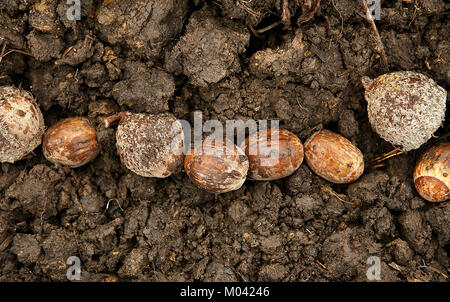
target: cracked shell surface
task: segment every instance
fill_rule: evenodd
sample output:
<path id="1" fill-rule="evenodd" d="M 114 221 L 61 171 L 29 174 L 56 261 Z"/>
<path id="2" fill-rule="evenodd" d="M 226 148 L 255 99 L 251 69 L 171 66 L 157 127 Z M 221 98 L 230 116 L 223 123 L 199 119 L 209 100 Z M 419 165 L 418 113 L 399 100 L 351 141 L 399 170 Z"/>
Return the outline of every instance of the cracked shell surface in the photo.
<path id="1" fill-rule="evenodd" d="M 73 168 L 79 167 L 94 159 L 100 153 L 100 145 L 98 144 L 96 130 L 90 123 L 88 119 L 84 117 L 73 117 L 61 120 L 49 128 L 44 135 L 43 152 L 46 159 L 56 164 L 66 165 Z"/>
<path id="2" fill-rule="evenodd" d="M 410 71 L 400 71 L 382 75 L 372 80 L 366 77 L 362 79 L 363 84 L 365 88 L 365 98 L 368 103 L 367 110 L 370 123 L 372 127 L 382 138 L 405 151 L 416 149 L 426 142 L 441 125 L 445 117 L 445 113 L 447 94 L 446 90 L 438 85 L 433 80 L 422 74 Z"/>
<path id="3" fill-rule="evenodd" d="M 338 134 L 328 130 L 320 130 L 315 133 L 305 142 L 304 147 L 305 159 L 309 167 L 317 174 L 328 181 L 339 184 L 355 182 L 364 172 L 364 162 L 362 152 L 348 140 L 344 137 Z"/>
<path id="4" fill-rule="evenodd" d="M 45 126 L 42 112 L 30 93 L 12 86 L 4 86 L 0 88 L 0 162 L 8 162 L 13 163 L 21 159 L 32 151 L 41 144 Z"/>
<path id="5" fill-rule="evenodd" d="M 442 143 L 428 149 L 420 158 L 415 168 L 413 176 L 416 189 L 421 196 L 428 201 L 433 202 L 441 202 L 450 198 L 450 143 Z"/>
<path id="6" fill-rule="evenodd" d="M 248 174 L 248 178 L 255 180 L 274 180 L 283 178 L 288 176 L 295 172 L 300 166 L 303 161 L 303 144 L 297 136 L 287 130 L 281 129 L 266 129 L 258 132 L 246 138 L 241 146 L 248 158 L 250 166 Z"/>
<path id="7" fill-rule="evenodd" d="M 224 193 L 237 190 L 242 186 L 245 181 L 249 167 L 249 162 L 243 150 L 234 144 L 230 142 L 219 141 L 219 142 L 214 141 L 210 143 L 199 142 L 195 145 L 186 156 L 184 164 L 185 170 L 191 181 L 201 188 L 209 192 L 216 193 Z"/>
<path id="8" fill-rule="evenodd" d="M 116 134 L 116 144 L 119 155 L 123 164 L 129 169 L 139 175 L 146 177 L 151 177 L 164 178 L 181 169 L 183 153 L 183 141 L 184 137 L 181 123 L 171 114 L 161 114 L 153 115 L 137 113 L 126 113 L 120 122 Z"/>

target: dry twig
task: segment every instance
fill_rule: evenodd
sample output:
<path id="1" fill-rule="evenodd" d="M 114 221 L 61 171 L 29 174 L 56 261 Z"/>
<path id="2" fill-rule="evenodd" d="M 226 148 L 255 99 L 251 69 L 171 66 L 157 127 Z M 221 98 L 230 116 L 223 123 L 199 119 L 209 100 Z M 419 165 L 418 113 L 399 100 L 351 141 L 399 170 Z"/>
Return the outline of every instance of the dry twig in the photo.
<path id="1" fill-rule="evenodd" d="M 320 6 L 320 0 L 315 0 L 314 4 L 310 4 L 312 3 L 310 1 L 304 2 L 303 0 L 299 0 L 299 5 L 303 7 L 303 6 L 309 8 L 307 9 L 311 9 L 308 14 L 304 17 L 302 16 L 300 19 L 299 24 L 302 24 L 307 22 L 312 19 L 319 8 Z M 312 6 L 312 10 L 311 8 Z"/>
<path id="2" fill-rule="evenodd" d="M 6 43 L 3 43 L 2 52 L 1 50 L 0 59 L 0 63 L 2 62 L 4 55 L 5 57 Z"/>
<path id="3" fill-rule="evenodd" d="M 399 155 L 405 153 L 400 148 L 396 148 L 388 152 L 384 153 L 377 157 L 371 160 L 367 161 L 366 165 L 373 168 L 380 167 L 380 163 L 388 159 Z"/>
<path id="4" fill-rule="evenodd" d="M 334 197 L 335 197 L 340 201 L 344 203 L 349 204 L 355 206 L 357 206 L 357 203 L 346 200 L 349 198 L 344 194 L 339 194 L 333 190 L 330 186 L 323 185 L 322 187 L 321 185 L 321 190 L 329 194 Z"/>
<path id="5" fill-rule="evenodd" d="M 11 49 L 6 53 L 8 54 L 13 52 L 25 55 L 32 57 L 34 57 L 34 55 L 26 51 L 18 49 Z"/>
<path id="6" fill-rule="evenodd" d="M 332 5 L 337 12 L 338 12 L 341 22 L 341 26 L 340 35 L 343 31 L 343 27 L 344 23 L 343 17 L 341 13 L 337 8 L 335 5 L 334 0 L 331 0 Z"/>
<path id="7" fill-rule="evenodd" d="M 287 0 L 283 0 L 282 5 L 281 11 L 282 9 L 281 19 L 284 25 L 286 26 L 290 26 L 291 22 L 290 23 L 291 14 L 289 8 L 289 1 Z"/>
<path id="8" fill-rule="evenodd" d="M 385 72 L 389 72 L 387 57 L 385 51 L 385 49 L 378 31 L 373 18 L 369 11 L 366 1 L 367 0 L 361 0 L 361 2 L 364 8 L 365 12 L 365 18 L 369 23 L 371 26 L 373 32 L 377 41 L 378 46 L 380 54 L 383 67 Z"/>
<path id="9" fill-rule="evenodd" d="M 272 24 L 265 27 L 261 29 L 254 29 L 253 27 L 253 31 L 254 33 L 256 32 L 257 34 L 261 34 L 272 29 L 277 26 L 281 24 L 283 22 L 281 21 L 277 21 Z"/>
<path id="10" fill-rule="evenodd" d="M 249 14 L 253 16 L 258 20 L 259 20 L 265 15 L 252 9 L 248 6 L 246 5 L 244 1 L 240 0 L 238 0 L 237 2 L 236 0 L 236 5 L 241 8 L 248 12 Z"/>

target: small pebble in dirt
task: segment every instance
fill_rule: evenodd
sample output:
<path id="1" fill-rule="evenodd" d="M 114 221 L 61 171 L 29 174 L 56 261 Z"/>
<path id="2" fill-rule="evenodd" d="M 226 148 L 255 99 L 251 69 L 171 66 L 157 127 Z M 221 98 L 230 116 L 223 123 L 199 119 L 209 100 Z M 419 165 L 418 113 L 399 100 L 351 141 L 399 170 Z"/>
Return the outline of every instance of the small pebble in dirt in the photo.
<path id="1" fill-rule="evenodd" d="M 129 169 L 139 175 L 146 177 L 166 178 L 175 172 L 181 171 L 182 164 L 184 135 L 181 123 L 172 114 L 166 113 L 153 115 L 149 114 L 123 112 L 105 119 L 105 126 L 108 128 L 113 121 L 120 120 L 116 135 L 116 142 L 117 150 L 123 164 Z"/>
<path id="2" fill-rule="evenodd" d="M 210 142 L 198 142 L 188 153 L 185 158 L 184 166 L 187 174 L 194 184 L 205 190 L 212 193 L 224 193 L 239 189 L 245 182 L 249 166 L 249 162 L 245 154 L 241 148 L 230 142 L 221 140 L 219 141 L 215 140 Z"/>
<path id="3" fill-rule="evenodd" d="M 446 90 L 438 85 L 433 80 L 422 74 L 410 71 L 400 71 L 382 75 L 372 80 L 367 77 L 362 77 L 362 83 L 365 88 L 365 98 L 368 104 L 367 108 L 369 120 L 372 127 L 382 138 L 396 146 L 400 147 L 405 151 L 416 149 L 426 142 L 441 125 L 445 117 L 447 94 Z"/>
<path id="4" fill-rule="evenodd" d="M 248 158 L 250 167 L 248 174 L 248 178 L 256 180 L 275 180 L 289 176 L 299 168 L 303 160 L 303 144 L 297 136 L 287 130 L 281 129 L 266 129 L 249 136 L 241 146 Z"/>
<path id="5" fill-rule="evenodd" d="M 21 159 L 32 151 L 41 144 L 44 131 L 44 121 L 43 116 L 39 107 L 30 93 L 24 90 L 11 86 L 2 86 L 0 89 L 0 162 L 8 162 L 13 163 Z"/>
<path id="6" fill-rule="evenodd" d="M 414 176 L 414 183 L 417 191 L 425 200 L 432 202 L 441 202 L 450 198 L 450 143 L 442 143 L 432 147 L 425 152 L 419 160 L 415 168 L 413 178 Z"/>
<path id="7" fill-rule="evenodd" d="M 77 168 L 87 163 L 95 158 L 100 153 L 100 146 L 97 139 L 96 129 L 93 127 L 88 119 L 84 117 L 74 117 L 61 120 L 49 128 L 44 135 L 43 153 L 47 160 L 53 163 L 68 166 L 72 168 Z"/>
<path id="8" fill-rule="evenodd" d="M 319 130 L 310 137 L 305 143 L 305 158 L 308 165 L 316 174 L 331 182 L 340 184 L 353 182 L 361 176 L 364 170 L 364 162 L 362 152 L 344 137 L 329 130 Z"/>

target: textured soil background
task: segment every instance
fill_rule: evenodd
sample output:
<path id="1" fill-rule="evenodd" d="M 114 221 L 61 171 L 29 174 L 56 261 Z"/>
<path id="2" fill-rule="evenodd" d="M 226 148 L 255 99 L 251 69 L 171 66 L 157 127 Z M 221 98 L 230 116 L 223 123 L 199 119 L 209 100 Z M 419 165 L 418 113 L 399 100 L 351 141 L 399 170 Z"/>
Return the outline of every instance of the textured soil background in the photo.
<path id="1" fill-rule="evenodd" d="M 440 129 L 430 143 L 420 149 L 388 160 L 382 168 L 366 170 L 362 178 L 350 185 L 333 185 L 313 174 L 305 163 L 291 177 L 271 182 L 247 181 L 239 191 L 218 195 L 209 194 L 192 185 L 184 172 L 162 180 L 139 177 L 121 165 L 115 146 L 115 129 L 105 129 L 100 122 L 106 116 L 122 110 L 152 113 L 171 111 L 176 117 L 192 121 L 193 112 L 202 111 L 204 119 L 279 119 L 282 127 L 295 133 L 304 141 L 314 131 L 325 128 L 341 133 L 359 147 L 367 160 L 394 149 L 372 131 L 369 125 L 360 77 L 364 75 L 374 77 L 383 73 L 379 50 L 360 1 L 346 0 L 322 0 L 312 19 L 315 1 L 279 0 L 165 0 L 82 0 L 82 22 L 68 21 L 66 0 L 0 0 L 0 46 L 7 45 L 0 66 L 0 85 L 14 84 L 32 92 L 43 111 L 47 127 L 64 117 L 86 115 L 96 124 L 103 152 L 92 162 L 76 169 L 55 166 L 44 159 L 40 146 L 30 157 L 14 164 L 2 163 L 0 171 L 0 281 L 66 281 L 67 257 L 76 255 L 81 259 L 83 280 L 96 281 L 136 280 L 145 281 L 365 281 L 369 255 L 381 257 L 381 279 L 385 281 L 448 281 L 450 203 L 427 203 L 416 193 L 411 178 L 416 160 L 426 147 L 443 138 L 448 129 Z M 381 20 L 376 22 L 385 47 L 390 70 L 412 70 L 422 72 L 447 89 L 450 83 L 449 5 L 439 0 L 386 0 L 382 2 Z"/>

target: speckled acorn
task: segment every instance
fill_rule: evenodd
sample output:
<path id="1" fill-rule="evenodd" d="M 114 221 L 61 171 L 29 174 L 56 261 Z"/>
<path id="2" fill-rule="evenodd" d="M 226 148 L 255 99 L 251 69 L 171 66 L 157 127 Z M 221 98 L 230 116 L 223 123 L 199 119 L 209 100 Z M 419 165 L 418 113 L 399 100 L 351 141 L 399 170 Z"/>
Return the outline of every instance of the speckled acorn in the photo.
<path id="1" fill-rule="evenodd" d="M 426 200 L 432 202 L 440 202 L 445 201 L 450 198 L 450 143 L 442 143 L 428 149 L 421 157 L 416 165 L 413 176 L 415 186 L 418 193 Z"/>
<path id="2" fill-rule="evenodd" d="M 343 136 L 328 130 L 319 130 L 312 135 L 304 144 L 305 159 L 308 165 L 316 174 L 333 183 L 341 184 L 354 182 L 361 176 L 364 170 L 364 162 L 362 152 Z"/>
<path id="3" fill-rule="evenodd" d="M 148 114 L 123 112 L 105 119 L 105 126 L 108 128 L 113 121 L 120 120 L 116 133 L 116 143 L 117 151 L 123 164 L 129 169 L 140 176 L 148 177 L 165 178 L 174 173 L 182 170 L 183 160 L 183 145 L 184 137 L 182 125 L 173 115 L 168 113 L 158 114 Z"/>
<path id="4" fill-rule="evenodd" d="M 362 77 L 362 83 L 365 88 L 365 98 L 368 104 L 367 108 L 369 120 L 372 127 L 382 138 L 405 151 L 413 150 L 418 148 L 429 139 L 436 130 L 441 126 L 445 116 L 447 93 L 445 89 L 436 84 L 433 80 L 422 74 L 410 71 L 400 71 L 382 75 L 372 80 L 367 77 Z"/>
<path id="5" fill-rule="evenodd" d="M 2 86 L 0 89 L 0 162 L 6 162 L 13 163 L 21 159 L 32 151 L 41 144 L 45 126 L 43 116 L 39 107 L 29 92 L 12 86 Z"/>
<path id="6" fill-rule="evenodd" d="M 221 140 L 208 143 L 200 142 L 196 143 L 192 149 L 188 153 L 185 158 L 184 165 L 185 170 L 191 181 L 199 187 L 209 192 L 216 193 L 224 193 L 239 189 L 246 180 L 249 164 L 248 160 L 242 149 L 230 142 Z"/>
<path id="7" fill-rule="evenodd" d="M 100 153 L 100 146 L 97 140 L 97 136 L 95 127 L 93 127 L 88 119 L 84 117 L 71 117 L 59 121 L 52 126 L 45 132 L 43 146 L 43 153 L 46 159 L 53 163 L 70 167 L 75 168 L 82 166 L 95 158 Z"/>
<path id="8" fill-rule="evenodd" d="M 299 138 L 289 131 L 282 129 L 266 129 L 255 133 L 246 138 L 241 146 L 249 160 L 249 165 L 248 178 L 255 180 L 263 180 L 267 181 L 274 180 L 286 177 L 290 175 L 299 168 L 303 160 L 304 155 L 302 143 Z"/>

